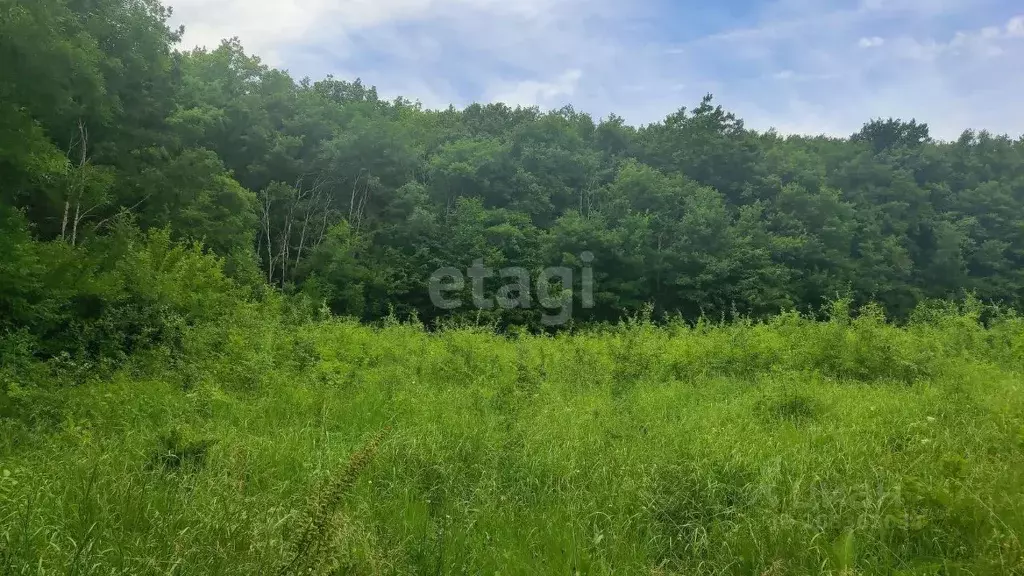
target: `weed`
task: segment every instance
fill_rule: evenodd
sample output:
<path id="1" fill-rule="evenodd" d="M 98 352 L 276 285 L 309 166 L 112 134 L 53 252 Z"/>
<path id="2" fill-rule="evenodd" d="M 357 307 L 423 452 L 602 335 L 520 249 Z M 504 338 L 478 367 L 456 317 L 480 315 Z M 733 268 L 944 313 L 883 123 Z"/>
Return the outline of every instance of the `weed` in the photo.
<path id="1" fill-rule="evenodd" d="M 0 499 L 0 574 L 134 574 L 199 572 L 215 574 L 715 574 L 1024 574 L 1024 405 L 1019 376 L 1023 322 L 998 319 L 982 327 L 958 310 L 939 310 L 902 327 L 839 309 L 827 322 L 792 314 L 764 323 L 654 326 L 647 321 L 553 336 L 498 337 L 476 327 L 431 334 L 407 324 L 367 327 L 345 321 L 263 326 L 255 319 L 186 338 L 165 371 L 157 354 L 145 366 L 71 389 L 32 386 L 32 369 L 6 375 L 9 408 L 0 428 Z M 381 432 L 354 451 L 346 441 L 389 426 L 402 429 L 400 437 Z M 310 482 L 313 470 L 331 469 L 341 462 L 324 482 Z M 183 366 L 199 385 L 182 392 Z M 204 345 L 220 339 L 217 355 Z"/>
<path id="2" fill-rule="evenodd" d="M 815 419 L 818 410 L 815 403 L 814 399 L 805 395 L 798 394 L 767 402 L 763 410 L 772 418 L 793 423 L 801 423 Z"/>
<path id="3" fill-rule="evenodd" d="M 206 439 L 190 438 L 177 428 L 161 436 L 158 441 L 159 447 L 152 452 L 148 464 L 148 468 L 166 471 L 173 471 L 181 469 L 192 471 L 199 470 L 205 465 L 209 450 L 217 441 L 213 439 Z"/>
<path id="4" fill-rule="evenodd" d="M 342 501 L 355 484 L 363 470 L 372 462 L 382 441 L 391 430 L 385 429 L 378 433 L 360 449 L 353 453 L 344 469 L 328 483 L 314 494 L 308 506 L 301 525 L 297 531 L 299 535 L 291 544 L 291 559 L 279 569 L 278 574 L 282 576 L 292 574 L 331 574 L 337 569 L 340 560 L 337 556 L 337 540 L 339 525 L 345 521 L 341 513 Z"/>

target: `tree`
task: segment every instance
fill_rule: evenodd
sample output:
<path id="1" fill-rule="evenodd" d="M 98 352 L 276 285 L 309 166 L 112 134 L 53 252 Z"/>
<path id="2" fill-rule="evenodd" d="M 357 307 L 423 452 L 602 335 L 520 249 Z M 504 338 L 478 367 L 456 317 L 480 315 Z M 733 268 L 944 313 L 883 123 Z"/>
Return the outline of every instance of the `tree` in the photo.
<path id="1" fill-rule="evenodd" d="M 886 120 L 876 119 L 866 123 L 862 129 L 850 138 L 852 142 L 863 142 L 869 145 L 873 151 L 878 152 L 888 151 L 900 148 L 915 148 L 931 141 L 927 124 L 918 124 L 915 119 L 908 122 L 897 119 L 890 118 Z"/>

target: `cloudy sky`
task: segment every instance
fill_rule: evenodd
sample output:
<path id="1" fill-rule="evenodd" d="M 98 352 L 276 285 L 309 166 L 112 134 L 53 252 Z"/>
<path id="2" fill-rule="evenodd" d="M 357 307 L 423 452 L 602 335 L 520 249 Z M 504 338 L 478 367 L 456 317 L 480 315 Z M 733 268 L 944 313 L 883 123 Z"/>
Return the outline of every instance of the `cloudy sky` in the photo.
<path id="1" fill-rule="evenodd" d="M 780 132 L 849 135 L 871 117 L 912 117 L 930 124 L 934 136 L 952 139 L 967 127 L 1020 136 L 1024 131 L 1024 8 L 1019 0 L 404 0 L 164 0 L 175 8 L 174 22 L 186 25 L 185 48 L 201 45 L 215 47 L 223 37 L 238 36 L 248 50 L 296 77 L 362 79 L 388 97 L 401 95 L 431 107 L 495 101 L 552 108 L 568 103 L 599 118 L 615 112 L 634 125 L 657 121 L 681 106 L 694 106 L 706 92 L 757 129 L 777 128 Z"/>

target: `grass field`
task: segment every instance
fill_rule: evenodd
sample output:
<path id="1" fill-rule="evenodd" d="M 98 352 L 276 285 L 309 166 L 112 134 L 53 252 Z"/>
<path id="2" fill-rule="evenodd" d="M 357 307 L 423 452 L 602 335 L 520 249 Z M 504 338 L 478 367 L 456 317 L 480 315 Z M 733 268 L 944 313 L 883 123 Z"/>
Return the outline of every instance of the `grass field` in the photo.
<path id="1" fill-rule="evenodd" d="M 645 322 L 557 337 L 506 337 L 468 328 L 431 334 L 408 324 L 373 328 L 338 321 L 283 329 L 229 326 L 193 365 L 142 359 L 105 380 L 41 393 L 10 386 L 7 417 L 0 420 L 0 574 L 822 574 L 1024 574 L 1024 322 L 1009 317 L 983 329 L 971 314 L 945 311 L 896 328 L 874 314 L 817 323 L 791 314 L 769 323 L 655 327 Z"/>

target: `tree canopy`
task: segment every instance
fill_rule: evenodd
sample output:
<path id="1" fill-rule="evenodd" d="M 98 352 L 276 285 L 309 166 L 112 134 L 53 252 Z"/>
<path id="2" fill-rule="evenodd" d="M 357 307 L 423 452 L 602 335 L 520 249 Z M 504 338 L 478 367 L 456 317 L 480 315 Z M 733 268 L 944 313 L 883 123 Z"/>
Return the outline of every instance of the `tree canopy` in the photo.
<path id="1" fill-rule="evenodd" d="M 371 320 L 395 313 L 433 322 L 457 315 L 537 328 L 543 309 L 438 309 L 427 292 L 432 273 L 445 266 L 466 270 L 478 259 L 490 268 L 521 267 L 535 275 L 546 266 L 582 267 L 581 254 L 593 254 L 594 307 L 582 308 L 581 274 L 575 277 L 576 322 L 615 321 L 649 304 L 657 314 L 759 317 L 788 309 L 812 312 L 834 297 L 881 304 L 893 317 L 905 317 L 923 300 L 967 295 L 1018 309 L 1024 305 L 1024 139 L 967 130 L 956 142 L 936 141 L 918 120 L 874 119 L 850 137 L 794 136 L 752 130 L 708 96 L 652 125 L 633 127 L 614 115 L 600 120 L 570 107 L 551 111 L 493 103 L 431 111 L 405 98 L 387 100 L 361 81 L 295 79 L 249 55 L 234 38 L 211 50 L 179 50 L 180 31 L 168 26 L 168 11 L 155 0 L 0 0 L 0 244 L 4 251 L 0 281 L 0 331 L 43 335 L 138 308 L 138 287 L 109 276 L 132 261 L 124 250 L 171 250 L 159 242 L 185 242 L 219 258 L 232 281 L 256 295 L 269 287 L 322 304 L 336 314 Z M 497 277 L 487 281 L 492 295 L 502 284 Z"/>

